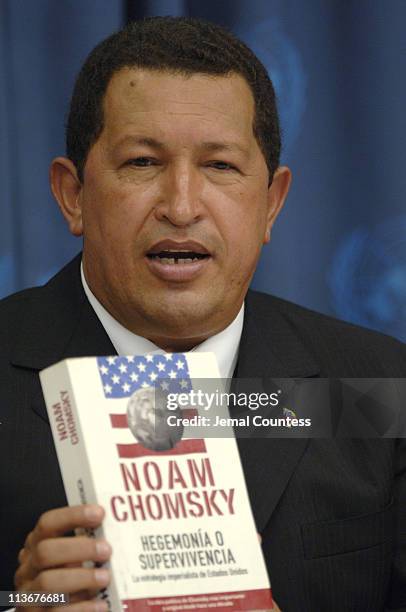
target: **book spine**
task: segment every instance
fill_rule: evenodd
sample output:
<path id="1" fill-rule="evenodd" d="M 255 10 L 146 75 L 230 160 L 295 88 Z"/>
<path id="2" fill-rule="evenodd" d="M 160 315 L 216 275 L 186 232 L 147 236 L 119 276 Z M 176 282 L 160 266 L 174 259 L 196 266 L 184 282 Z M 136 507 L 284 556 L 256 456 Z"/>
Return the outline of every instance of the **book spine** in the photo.
<path id="1" fill-rule="evenodd" d="M 57 364 L 40 372 L 40 379 L 49 418 L 66 495 L 70 506 L 85 504 L 98 504 L 92 473 L 86 450 L 86 443 L 80 420 L 80 413 L 77 408 L 77 404 L 68 363 L 66 361 Z M 122 609 L 116 588 L 113 581 L 108 588 L 101 591 L 99 597 L 108 603 L 109 612 L 115 612 Z M 87 535 L 91 537 L 105 538 L 104 528 L 102 526 L 96 529 L 76 529 L 77 535 Z M 83 564 L 91 567 L 96 565 L 92 562 Z M 108 564 L 95 564 L 99 566 L 108 567 Z"/>

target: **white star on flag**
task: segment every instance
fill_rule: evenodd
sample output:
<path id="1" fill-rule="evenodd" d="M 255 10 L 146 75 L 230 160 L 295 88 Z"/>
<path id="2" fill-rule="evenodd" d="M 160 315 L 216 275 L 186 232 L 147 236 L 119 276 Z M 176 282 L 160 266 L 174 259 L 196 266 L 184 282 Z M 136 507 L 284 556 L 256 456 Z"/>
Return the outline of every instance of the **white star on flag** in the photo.
<path id="1" fill-rule="evenodd" d="M 192 388 L 186 357 L 183 353 L 166 354 L 158 353 L 153 353 L 148 355 L 134 356 L 124 356 L 102 357 L 97 358 L 99 373 L 105 397 L 109 399 L 124 397 L 129 397 L 139 388 L 161 388 L 167 392 L 179 393 Z M 168 362 L 172 366 L 167 368 Z"/>

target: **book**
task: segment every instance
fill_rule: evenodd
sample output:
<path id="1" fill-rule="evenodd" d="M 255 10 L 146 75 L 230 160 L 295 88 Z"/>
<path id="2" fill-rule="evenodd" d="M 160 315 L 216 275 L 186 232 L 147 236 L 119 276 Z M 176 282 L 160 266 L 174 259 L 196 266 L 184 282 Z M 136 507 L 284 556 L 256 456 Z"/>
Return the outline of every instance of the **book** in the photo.
<path id="1" fill-rule="evenodd" d="M 79 358 L 65 360 L 42 371 L 40 377 L 66 493 L 69 504 L 96 503 L 105 508 L 105 518 L 102 525 L 92 535 L 106 539 L 114 550 L 108 564 L 112 577 L 109 587 L 100 593 L 113 612 L 205 610 L 269 610 L 273 607 L 270 585 L 255 526 L 236 442 L 231 426 L 223 425 L 221 432 L 223 437 L 203 437 L 204 428 L 194 427 L 206 414 L 202 384 L 218 395 L 221 382 L 214 353 L 185 353 Z M 227 405 L 216 408 L 224 418 L 228 413 Z M 190 401 L 200 392 L 198 405 Z"/>

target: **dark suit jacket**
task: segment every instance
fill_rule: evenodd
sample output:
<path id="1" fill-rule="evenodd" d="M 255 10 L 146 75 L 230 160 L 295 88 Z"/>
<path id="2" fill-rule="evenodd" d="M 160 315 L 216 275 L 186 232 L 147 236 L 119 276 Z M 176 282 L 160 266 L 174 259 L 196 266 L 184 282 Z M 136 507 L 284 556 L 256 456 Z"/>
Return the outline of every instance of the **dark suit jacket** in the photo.
<path id="1" fill-rule="evenodd" d="M 275 598 L 283 612 L 377 612 L 387 609 L 406 610 L 406 441 L 362 439 L 240 439 L 239 448 L 257 527 L 263 538 L 263 547 Z M 0 305 L 0 374 L 1 378 L 0 451 L 1 532 L 0 541 L 0 590 L 12 589 L 17 553 L 41 513 L 51 508 L 65 505 L 66 501 L 38 377 L 39 370 L 69 356 L 115 354 L 114 348 L 84 295 L 79 276 L 78 257 L 44 287 L 27 290 L 3 300 Z M 406 353 L 404 345 L 394 340 L 312 312 L 268 295 L 249 291 L 246 301 L 246 311 L 237 369 L 239 377 L 406 377 Z"/>

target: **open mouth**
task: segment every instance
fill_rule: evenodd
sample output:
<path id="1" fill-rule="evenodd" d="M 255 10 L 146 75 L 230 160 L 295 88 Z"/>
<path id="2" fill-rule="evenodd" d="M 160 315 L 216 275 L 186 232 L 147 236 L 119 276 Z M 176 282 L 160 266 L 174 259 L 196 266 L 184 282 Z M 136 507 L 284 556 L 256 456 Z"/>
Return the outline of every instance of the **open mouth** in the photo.
<path id="1" fill-rule="evenodd" d="M 146 254 L 146 258 L 150 272 L 163 281 L 178 283 L 183 283 L 195 280 L 207 272 L 211 265 L 213 258 L 212 254 L 201 243 L 189 240 L 182 242 L 175 241 L 171 239 L 165 239 L 152 245 L 150 249 Z"/>
<path id="2" fill-rule="evenodd" d="M 162 264 L 173 265 L 179 265 L 191 264 L 198 261 L 209 258 L 209 254 L 198 253 L 193 251 L 183 251 L 167 250 L 163 250 L 156 253 L 148 253 L 147 257 L 151 260 L 157 261 Z"/>

